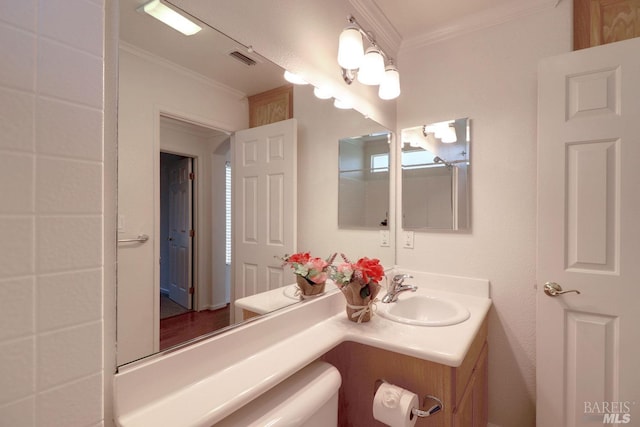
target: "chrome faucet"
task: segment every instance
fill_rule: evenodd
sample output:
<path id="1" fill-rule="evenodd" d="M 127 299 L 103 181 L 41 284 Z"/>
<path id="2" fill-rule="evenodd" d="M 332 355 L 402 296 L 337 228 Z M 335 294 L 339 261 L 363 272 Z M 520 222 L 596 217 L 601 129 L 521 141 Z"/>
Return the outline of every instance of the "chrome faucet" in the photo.
<path id="1" fill-rule="evenodd" d="M 403 283 L 405 279 L 409 278 L 413 278 L 413 276 L 406 274 L 401 274 L 393 277 L 392 282 L 388 290 L 386 295 L 382 299 L 382 303 L 387 303 L 396 302 L 399 294 L 406 291 L 410 291 L 414 292 L 417 290 L 417 286 L 413 285 L 408 285 Z"/>

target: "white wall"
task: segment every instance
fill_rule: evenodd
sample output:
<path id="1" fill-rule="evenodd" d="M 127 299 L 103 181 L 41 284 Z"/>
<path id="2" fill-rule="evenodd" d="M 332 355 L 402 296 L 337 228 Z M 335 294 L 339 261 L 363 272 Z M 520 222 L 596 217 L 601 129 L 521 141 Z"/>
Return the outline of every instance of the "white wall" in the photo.
<path id="1" fill-rule="evenodd" d="M 398 128 L 462 117 L 470 117 L 472 121 L 471 159 L 472 163 L 472 230 L 469 234 L 433 233 L 415 233 L 415 249 L 405 249 L 398 245 L 397 262 L 401 266 L 441 273 L 486 278 L 491 281 L 491 295 L 494 305 L 489 318 L 489 366 L 490 422 L 502 426 L 533 426 L 535 421 L 535 323 L 536 149 L 537 64 L 539 59 L 571 50 L 571 4 L 565 1 L 556 8 L 549 8 L 532 15 L 456 38 L 401 53 L 399 66 L 402 74 L 403 93 L 398 101 Z"/>
<path id="2" fill-rule="evenodd" d="M 159 342 L 158 319 L 158 308 L 153 302 L 158 293 L 159 224 L 156 220 L 154 212 L 159 212 L 159 188 L 154 188 L 153 177 L 158 174 L 160 144 L 159 140 L 160 118 L 161 113 L 205 126 L 226 131 L 233 131 L 248 127 L 248 105 L 245 95 L 182 68 L 127 46 L 120 48 L 118 132 L 118 214 L 123 221 L 123 228 L 118 231 L 120 236 L 129 237 L 144 233 L 150 236 L 150 241 L 142 245 L 118 245 L 118 325 L 128 325 L 118 331 L 118 364 L 147 355 L 157 350 Z M 199 261 L 206 265 L 211 259 Z"/>
<path id="3" fill-rule="evenodd" d="M 104 192 L 109 192 L 103 181 L 103 82 L 104 2 L 100 0 L 28 2 L 10 0 L 0 3 L 0 56 L 4 59 L 0 71 L 0 214 L 0 226 L 3 242 L 0 255 L 0 426 L 61 426 L 100 425 L 103 419 L 103 331 L 110 329 L 103 321 L 103 264 L 110 256 L 103 253 Z"/>

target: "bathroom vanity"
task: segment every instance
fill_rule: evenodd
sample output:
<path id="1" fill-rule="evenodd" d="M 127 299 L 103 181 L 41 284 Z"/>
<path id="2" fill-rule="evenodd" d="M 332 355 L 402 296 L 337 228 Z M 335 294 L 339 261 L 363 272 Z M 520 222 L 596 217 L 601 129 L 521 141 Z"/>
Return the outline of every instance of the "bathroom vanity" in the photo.
<path id="1" fill-rule="evenodd" d="M 488 421 L 487 344 L 487 323 L 486 318 L 476 335 L 468 352 L 461 365 L 454 367 L 353 342 L 344 342 L 324 355 L 322 359 L 336 367 L 340 372 L 343 379 L 339 397 L 339 426 L 370 426 L 383 425 L 373 418 L 371 407 L 376 379 L 381 379 L 416 393 L 422 402 L 426 395 L 432 395 L 442 400 L 443 409 L 429 417 L 417 419 L 416 426 L 443 427 L 485 427 Z M 430 409 L 423 405 L 421 409 Z"/>
<path id="2" fill-rule="evenodd" d="M 469 310 L 469 319 L 455 325 L 434 327 L 410 325 L 375 316 L 370 322 L 359 324 L 347 320 L 345 312 L 345 300 L 339 291 L 330 292 L 316 299 L 303 302 L 259 318 L 231 331 L 171 352 L 122 367 L 114 379 L 116 423 L 120 426 L 212 426 L 316 360 L 323 359 L 337 367 L 342 377 L 339 403 L 342 425 L 374 425 L 371 406 L 377 380 L 384 380 L 415 392 L 423 399 L 425 394 L 434 395 L 443 401 L 444 409 L 438 413 L 418 421 L 418 426 L 462 426 L 486 425 L 487 349 L 486 343 L 487 327 L 486 317 L 491 305 L 488 281 L 484 280 L 410 272 L 415 278 L 414 283 L 434 294 L 453 299 Z"/>

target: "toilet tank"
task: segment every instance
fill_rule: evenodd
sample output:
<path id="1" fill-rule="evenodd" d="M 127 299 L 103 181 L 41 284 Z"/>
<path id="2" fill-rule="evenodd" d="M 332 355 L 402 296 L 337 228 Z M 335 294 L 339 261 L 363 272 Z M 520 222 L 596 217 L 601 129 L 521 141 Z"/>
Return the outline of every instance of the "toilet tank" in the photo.
<path id="1" fill-rule="evenodd" d="M 316 361 L 297 372 L 273 388 L 216 424 L 215 427 L 328 427 L 337 426 L 338 406 L 338 391 L 341 384 L 341 376 L 335 367 L 325 362 Z"/>

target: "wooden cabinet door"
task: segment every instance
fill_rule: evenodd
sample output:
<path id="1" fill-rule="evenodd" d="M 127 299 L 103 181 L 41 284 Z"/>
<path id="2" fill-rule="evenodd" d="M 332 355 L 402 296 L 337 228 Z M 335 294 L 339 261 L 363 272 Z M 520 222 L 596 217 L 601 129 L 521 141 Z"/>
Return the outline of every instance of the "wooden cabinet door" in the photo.
<path id="1" fill-rule="evenodd" d="M 574 50 L 586 48 L 624 40 L 640 36 L 640 0 L 574 0 Z"/>

